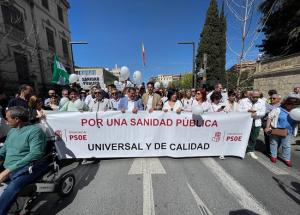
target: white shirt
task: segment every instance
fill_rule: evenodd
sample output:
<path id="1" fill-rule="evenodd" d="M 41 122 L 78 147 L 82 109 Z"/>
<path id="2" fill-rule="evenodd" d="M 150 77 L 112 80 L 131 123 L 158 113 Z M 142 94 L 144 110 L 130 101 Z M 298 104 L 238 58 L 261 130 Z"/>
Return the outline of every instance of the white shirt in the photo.
<path id="1" fill-rule="evenodd" d="M 263 118 L 265 115 L 266 111 L 266 107 L 265 103 L 262 99 L 258 99 L 258 100 L 254 105 L 252 102 L 249 98 L 244 98 L 239 101 L 238 111 L 241 112 L 246 112 L 250 109 L 252 109 L 256 110 L 256 114 L 258 114 L 254 118 L 255 127 L 259 127 L 262 125 L 261 118 Z"/>
<path id="2" fill-rule="evenodd" d="M 134 101 L 132 100 L 128 100 L 128 109 L 127 110 L 131 112 L 132 112 L 132 111 L 134 108 Z"/>
<path id="3" fill-rule="evenodd" d="M 161 98 L 162 103 L 164 104 L 164 103 L 169 99 L 165 96 Z"/>
<path id="4" fill-rule="evenodd" d="M 237 112 L 238 110 L 238 103 L 234 101 L 233 104 L 231 103 L 227 100 L 225 103 L 225 106 L 224 111 L 227 112 Z"/>
<path id="5" fill-rule="evenodd" d="M 95 99 L 92 100 L 89 105 L 89 111 L 95 112 L 98 111 L 107 111 L 109 107 L 109 100 L 105 98 L 101 99 L 103 100 L 98 101 Z"/>
<path id="6" fill-rule="evenodd" d="M 110 109 L 114 110 L 118 110 L 118 106 L 120 101 L 120 99 L 116 100 L 112 98 L 110 100 Z"/>
<path id="7" fill-rule="evenodd" d="M 153 99 L 153 95 L 149 95 L 148 98 L 146 110 L 148 110 L 152 108 Z"/>
<path id="8" fill-rule="evenodd" d="M 195 105 L 196 106 L 200 105 L 203 109 L 204 112 L 212 112 L 212 108 L 210 103 L 205 101 L 199 104 L 197 100 L 194 100 L 192 105 L 192 109 Z"/>
<path id="9" fill-rule="evenodd" d="M 163 106 L 163 110 L 173 111 L 175 112 L 180 108 L 182 108 L 182 104 L 178 99 L 175 103 L 173 108 L 170 106 L 168 101 L 165 102 Z"/>
<path id="10" fill-rule="evenodd" d="M 189 99 L 185 98 L 183 100 L 182 98 L 183 110 L 186 111 L 191 112 L 192 110 L 192 106 L 194 102 L 194 99 L 192 98 Z"/>
<path id="11" fill-rule="evenodd" d="M 90 103 L 93 99 L 92 95 L 88 95 L 85 99 L 85 101 L 84 101 L 87 106 L 89 106 Z"/>
<path id="12" fill-rule="evenodd" d="M 223 106 L 225 106 L 225 104 L 220 102 L 221 103 L 215 104 L 216 103 L 211 103 L 211 107 L 213 108 L 211 108 L 212 112 L 218 112 L 219 109 Z M 224 109 L 220 111 L 221 112 L 225 111 L 224 110 Z"/>

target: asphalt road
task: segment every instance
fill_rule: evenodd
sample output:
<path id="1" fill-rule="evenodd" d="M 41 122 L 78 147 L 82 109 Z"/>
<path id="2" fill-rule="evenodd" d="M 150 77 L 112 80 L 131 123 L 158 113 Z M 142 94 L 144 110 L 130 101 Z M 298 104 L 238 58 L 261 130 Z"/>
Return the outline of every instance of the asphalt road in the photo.
<path id="1" fill-rule="evenodd" d="M 192 215 L 219 215 L 255 214 L 294 215 L 300 214 L 300 141 L 293 144 L 292 154 L 293 168 L 288 168 L 280 161 L 273 165 L 264 154 L 258 151 L 259 160 L 254 160 L 248 157 L 242 159 L 231 157 L 221 160 L 217 158 L 195 158 L 183 159 L 161 158 L 135 159 L 122 159 L 104 160 L 97 164 L 89 164 L 80 166 L 74 170 L 76 177 L 76 186 L 74 192 L 68 197 L 63 199 L 54 194 L 44 194 L 35 209 L 34 214 L 48 215 L 52 214 L 69 215 L 85 214 L 118 215 L 155 215 L 181 215 L 185 214 Z"/>

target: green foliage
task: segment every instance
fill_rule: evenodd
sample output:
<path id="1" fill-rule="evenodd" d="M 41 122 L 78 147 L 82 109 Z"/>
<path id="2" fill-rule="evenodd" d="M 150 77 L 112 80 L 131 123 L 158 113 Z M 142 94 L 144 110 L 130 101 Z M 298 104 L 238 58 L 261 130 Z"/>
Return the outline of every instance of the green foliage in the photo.
<path id="1" fill-rule="evenodd" d="M 196 61 L 196 72 L 202 67 L 203 69 L 203 54 L 206 53 L 207 55 L 207 85 L 213 85 L 217 82 L 226 83 L 225 63 L 226 55 L 226 18 L 224 14 L 224 5 L 223 3 L 221 13 L 219 16 L 218 8 L 216 0 L 211 0 L 210 5 L 208 9 L 204 26 L 202 32 L 200 36 L 200 40 L 197 52 Z"/>
<path id="2" fill-rule="evenodd" d="M 267 54 L 273 56 L 286 55 L 295 53 L 300 52 L 300 0 L 266 0 L 261 3 L 259 8 L 263 15 L 262 18 L 262 23 L 266 23 L 262 30 L 265 34 L 265 38 L 260 46 L 261 50 Z"/>
<path id="3" fill-rule="evenodd" d="M 179 80 L 174 80 L 176 81 L 169 82 L 168 88 L 179 89 L 191 89 L 192 87 L 192 75 L 193 77 L 192 73 L 185 73 L 184 76 L 183 74 Z"/>
<path id="4" fill-rule="evenodd" d="M 181 89 L 190 89 L 192 88 L 192 84 L 193 74 L 191 73 L 187 73 L 185 74 L 181 77 L 180 84 Z"/>
<path id="5" fill-rule="evenodd" d="M 241 75 L 241 83 L 239 87 L 241 89 L 249 89 L 253 88 L 254 84 L 254 78 L 252 73 L 248 72 L 242 72 Z M 228 85 L 228 89 L 233 89 L 237 87 L 236 85 L 238 76 L 238 73 L 236 72 L 227 72 Z"/>

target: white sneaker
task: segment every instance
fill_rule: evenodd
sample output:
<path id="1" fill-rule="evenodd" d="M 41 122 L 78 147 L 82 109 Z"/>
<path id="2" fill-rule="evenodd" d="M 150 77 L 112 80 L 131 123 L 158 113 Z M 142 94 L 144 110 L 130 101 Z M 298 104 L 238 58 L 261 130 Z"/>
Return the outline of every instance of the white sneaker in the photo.
<path id="1" fill-rule="evenodd" d="M 254 152 L 248 152 L 247 154 L 253 159 L 258 159 L 258 158 Z"/>

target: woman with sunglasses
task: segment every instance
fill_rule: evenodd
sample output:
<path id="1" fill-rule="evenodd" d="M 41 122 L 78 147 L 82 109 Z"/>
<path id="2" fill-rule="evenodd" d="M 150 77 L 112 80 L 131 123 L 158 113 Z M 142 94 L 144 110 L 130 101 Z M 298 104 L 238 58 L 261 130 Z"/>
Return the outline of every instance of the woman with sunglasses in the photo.
<path id="1" fill-rule="evenodd" d="M 212 108 L 210 103 L 206 101 L 206 93 L 205 89 L 197 89 L 195 95 L 195 100 L 193 101 L 192 108 L 195 106 L 201 106 L 204 112 L 212 112 Z"/>
<path id="2" fill-rule="evenodd" d="M 280 107 L 274 109 L 269 113 L 267 123 L 265 130 L 266 133 L 270 134 L 270 144 L 271 156 L 270 158 L 271 162 L 276 163 L 277 159 L 277 152 L 278 146 L 282 145 L 282 158 L 284 162 L 288 167 L 292 167 L 291 160 L 291 144 L 292 138 L 295 128 L 297 125 L 296 121 L 289 116 L 289 112 L 291 111 L 294 106 L 293 102 L 291 98 L 286 98 L 282 103 Z M 279 128 L 282 131 L 286 131 L 286 134 L 276 134 L 271 131 L 275 128 Z"/>

